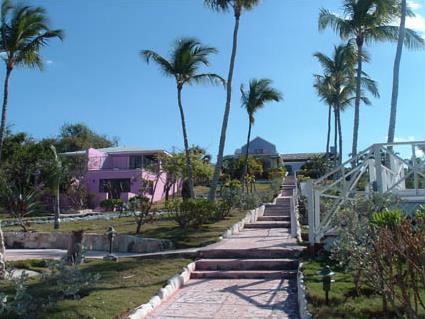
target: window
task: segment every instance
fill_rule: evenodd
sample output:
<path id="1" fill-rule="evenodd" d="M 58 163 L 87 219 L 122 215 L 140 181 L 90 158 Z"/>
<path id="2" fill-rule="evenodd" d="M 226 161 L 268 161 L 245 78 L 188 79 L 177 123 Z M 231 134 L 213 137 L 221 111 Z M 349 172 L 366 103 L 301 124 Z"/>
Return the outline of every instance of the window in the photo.
<path id="1" fill-rule="evenodd" d="M 263 154 L 264 153 L 264 149 L 260 148 L 256 149 L 254 149 L 254 153 L 257 154 Z"/>
<path id="2" fill-rule="evenodd" d="M 126 193 L 130 192 L 130 179 L 100 179 L 99 186 L 99 192 L 106 193 L 108 193 L 110 197 L 116 199 L 116 198 L 120 198 L 121 193 Z"/>
<path id="3" fill-rule="evenodd" d="M 130 160 L 129 167 L 131 169 L 135 169 L 142 168 L 143 162 L 142 156 L 140 155 L 136 156 L 130 156 Z"/>

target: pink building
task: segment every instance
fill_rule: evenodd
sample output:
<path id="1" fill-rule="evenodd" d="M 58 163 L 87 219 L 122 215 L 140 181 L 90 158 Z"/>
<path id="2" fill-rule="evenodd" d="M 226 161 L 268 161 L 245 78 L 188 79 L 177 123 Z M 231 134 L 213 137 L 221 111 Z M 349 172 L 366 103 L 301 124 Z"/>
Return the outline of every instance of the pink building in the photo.
<path id="1" fill-rule="evenodd" d="M 85 151 L 70 152 L 62 154 L 67 157 L 82 157 L 86 160 L 85 175 L 84 180 L 86 184 L 88 192 L 93 196 L 94 206 L 98 208 L 101 201 L 110 198 L 119 198 L 126 202 L 131 198 L 142 193 L 148 197 L 154 196 L 154 201 L 159 201 L 165 197 L 165 185 L 167 181 L 167 177 L 165 173 L 160 173 L 156 189 L 154 190 L 155 181 L 158 175 L 152 169 L 160 169 L 161 165 L 159 158 L 162 156 L 172 156 L 164 150 L 146 150 L 139 148 L 117 147 L 97 149 L 91 148 Z M 176 192 L 179 188 L 176 182 L 169 190 L 169 194 Z M 150 170 L 145 169 L 149 166 Z"/>

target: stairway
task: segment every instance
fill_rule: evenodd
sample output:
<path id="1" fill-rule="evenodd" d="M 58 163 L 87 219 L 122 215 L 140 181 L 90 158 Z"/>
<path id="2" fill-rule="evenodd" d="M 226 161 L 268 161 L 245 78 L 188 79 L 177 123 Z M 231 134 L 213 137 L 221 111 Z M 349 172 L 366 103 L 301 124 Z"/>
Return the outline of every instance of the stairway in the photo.
<path id="1" fill-rule="evenodd" d="M 266 205 L 264 212 L 255 223 L 245 224 L 243 231 L 207 250 L 200 250 L 200 260 L 196 261 L 196 266 L 191 275 L 191 279 L 292 279 L 296 278 L 298 266 L 298 258 L 302 248 L 296 244 L 296 240 L 290 236 L 290 197 L 279 197 L 274 205 Z"/>

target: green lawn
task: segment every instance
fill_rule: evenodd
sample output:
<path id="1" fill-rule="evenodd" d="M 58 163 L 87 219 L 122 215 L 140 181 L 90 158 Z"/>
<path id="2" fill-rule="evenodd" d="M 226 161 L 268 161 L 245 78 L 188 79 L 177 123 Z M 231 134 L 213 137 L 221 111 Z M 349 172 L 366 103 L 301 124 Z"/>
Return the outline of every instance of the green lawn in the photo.
<path id="1" fill-rule="evenodd" d="M 140 236 L 145 237 L 171 240 L 175 245 L 176 248 L 182 248 L 199 247 L 216 242 L 225 230 L 242 219 L 246 215 L 246 211 L 242 211 L 237 209 L 232 212 L 231 216 L 218 222 L 204 225 L 199 229 L 195 230 L 182 230 L 175 221 L 168 219 L 160 220 L 143 226 Z M 132 217 L 124 217 L 110 220 L 94 220 L 70 222 L 62 223 L 59 230 L 54 230 L 52 224 L 33 224 L 30 229 L 31 231 L 46 232 L 58 231 L 67 233 L 76 230 L 84 230 L 89 233 L 104 234 L 108 226 L 113 225 L 118 233 L 135 235 L 136 225 Z M 3 231 L 21 231 L 21 228 L 17 226 L 11 227 L 3 227 Z"/>
<path id="2" fill-rule="evenodd" d="M 124 318 L 124 314 L 147 301 L 157 292 L 159 288 L 163 287 L 168 279 L 183 270 L 181 269 L 192 261 L 188 259 L 148 259 L 144 260 L 132 259 L 120 259 L 118 263 L 90 260 L 81 266 L 83 270 L 92 273 L 99 273 L 101 277 L 93 286 L 83 291 L 82 296 L 79 300 L 68 299 L 62 300 L 53 308 L 40 314 L 39 318 L 48 319 L 61 319 Z M 32 279 L 30 285 L 29 292 L 36 296 L 55 293 L 56 287 L 48 287 L 40 286 L 37 279 Z M 26 261 L 19 266 L 25 266 L 38 271 L 42 270 L 42 261 Z M 7 285 L 0 285 L 0 290 L 8 289 Z"/>
<path id="3" fill-rule="evenodd" d="M 383 318 L 382 309 L 382 298 L 373 292 L 370 288 L 364 287 L 360 296 L 354 298 L 354 287 L 352 274 L 335 271 L 335 267 L 332 268 L 336 275 L 332 278 L 336 281 L 332 283 L 332 287 L 329 295 L 330 301 L 329 306 L 325 305 L 325 298 L 321 278 L 317 274 L 329 261 L 320 262 L 310 261 L 303 261 L 305 269 L 304 271 L 309 305 L 308 308 L 315 319 L 374 319 Z M 394 314 L 390 314 L 390 318 L 396 318 Z M 425 289 L 422 297 L 425 297 Z M 419 318 L 425 318 L 424 314 Z"/>

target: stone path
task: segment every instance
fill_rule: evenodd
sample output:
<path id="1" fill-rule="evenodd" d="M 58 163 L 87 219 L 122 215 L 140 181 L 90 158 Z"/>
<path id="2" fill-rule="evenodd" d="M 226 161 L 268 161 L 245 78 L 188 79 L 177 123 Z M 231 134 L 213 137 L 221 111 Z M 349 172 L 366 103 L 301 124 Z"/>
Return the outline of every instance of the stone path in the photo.
<path id="1" fill-rule="evenodd" d="M 246 225 L 242 232 L 220 242 L 209 246 L 199 251 L 200 260 L 196 261 L 195 271 L 191 275 L 191 280 L 173 296 L 150 314 L 149 319 L 188 319 L 192 318 L 219 319 L 244 318 L 269 319 L 273 318 L 292 319 L 298 318 L 296 275 L 298 264 L 298 257 L 303 248 L 297 245 L 296 239 L 290 236 L 290 196 L 284 196 L 292 194 L 288 186 L 283 192 L 284 197 L 277 199 L 276 205 L 267 205 L 264 214 L 256 223 Z"/>

